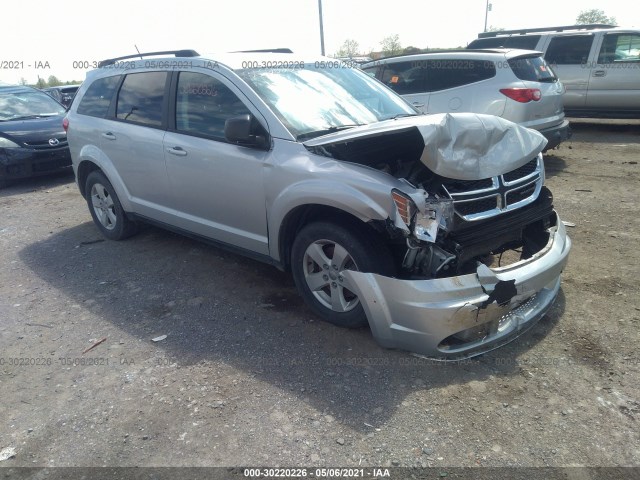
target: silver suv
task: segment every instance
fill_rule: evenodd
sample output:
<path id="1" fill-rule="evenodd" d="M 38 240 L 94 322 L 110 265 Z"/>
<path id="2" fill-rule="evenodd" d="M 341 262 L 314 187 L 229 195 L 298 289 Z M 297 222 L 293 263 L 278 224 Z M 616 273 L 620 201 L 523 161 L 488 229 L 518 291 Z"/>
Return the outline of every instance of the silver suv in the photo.
<path id="1" fill-rule="evenodd" d="M 540 52 L 508 49 L 486 49 L 482 50 L 455 50 L 416 54 L 386 58 L 363 65 L 361 69 L 372 75 L 416 106 L 423 113 L 470 112 L 496 115 L 541 132 L 549 140 L 546 149 L 554 148 L 571 136 L 569 124 L 564 115 L 562 98 L 564 91 L 563 85 L 545 62 Z"/>
<path id="2" fill-rule="evenodd" d="M 600 117 L 640 118 L 640 29 L 628 29 L 606 25 L 595 24 L 591 25 L 549 27 L 481 33 L 478 38 L 469 44 L 468 48 L 485 48 L 502 47 L 535 49 L 543 52 L 546 60 L 553 68 L 566 87 L 564 106 L 567 114 L 573 116 Z"/>
<path id="3" fill-rule="evenodd" d="M 286 53 L 238 53 L 205 58 L 192 51 L 178 51 L 175 57 L 132 60 L 130 56 L 106 61 L 88 75 L 65 119 L 77 183 L 98 228 L 108 239 L 119 240 L 134 234 L 138 221 L 150 222 L 210 241 L 290 271 L 299 290 L 311 309 L 327 321 L 347 328 L 369 324 L 378 343 L 448 360 L 479 354 L 515 338 L 542 317 L 555 299 L 571 243 L 553 207 L 551 193 L 545 188 L 541 151 L 547 141 L 538 133 L 494 116 L 469 114 L 420 116 L 410 105 L 379 82 L 355 68 L 327 58 L 305 59 Z"/>

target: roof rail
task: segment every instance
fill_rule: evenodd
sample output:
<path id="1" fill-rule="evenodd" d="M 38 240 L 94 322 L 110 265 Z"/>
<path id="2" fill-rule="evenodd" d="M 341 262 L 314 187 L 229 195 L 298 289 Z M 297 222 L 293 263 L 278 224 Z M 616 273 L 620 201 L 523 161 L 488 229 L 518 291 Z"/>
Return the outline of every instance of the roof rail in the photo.
<path id="1" fill-rule="evenodd" d="M 232 53 L 293 53 L 293 51 L 289 48 L 276 48 L 272 49 L 265 49 L 247 50 L 231 52 Z"/>
<path id="2" fill-rule="evenodd" d="M 617 25 L 601 24 L 585 24 L 583 25 L 575 25 L 551 27 L 533 28 L 525 29 L 507 30 L 492 32 L 484 32 L 478 34 L 478 38 L 483 38 L 496 37 L 500 35 L 533 33 L 538 32 L 557 32 L 579 30 L 589 30 L 601 28 L 605 29 L 618 27 Z"/>
<path id="3" fill-rule="evenodd" d="M 194 50 L 174 50 L 172 51 L 161 51 L 144 53 L 140 53 L 124 56 L 103 60 L 98 63 L 98 67 L 102 67 L 114 64 L 117 61 L 140 57 L 141 59 L 148 56 L 169 55 L 173 55 L 176 57 L 194 57 L 199 56 L 199 53 Z"/>

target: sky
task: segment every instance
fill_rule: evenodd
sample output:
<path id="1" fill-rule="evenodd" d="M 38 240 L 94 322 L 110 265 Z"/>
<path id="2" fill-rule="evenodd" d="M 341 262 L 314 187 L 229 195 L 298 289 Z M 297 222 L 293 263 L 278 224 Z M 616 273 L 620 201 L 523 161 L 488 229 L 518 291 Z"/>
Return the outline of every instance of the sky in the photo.
<path id="1" fill-rule="evenodd" d="M 64 81 L 84 79 L 87 69 L 82 67 L 104 59 L 136 53 L 136 46 L 142 52 L 183 49 L 194 49 L 202 53 L 264 48 L 288 47 L 301 55 L 320 55 L 318 0 L 244 0 L 197 2 L 162 2 L 146 0 L 109 0 L 101 2 L 82 0 L 33 1 L 9 1 L 3 8 L 3 24 L 0 33 L 0 82 L 17 84 L 24 77 L 30 84 L 53 75 Z M 363 54 L 378 49 L 383 38 L 397 34 L 403 47 L 446 48 L 465 46 L 484 29 L 486 0 L 395 0 L 388 2 L 368 0 L 322 0 L 326 55 L 333 55 L 347 39 L 357 40 Z M 488 25 L 508 29 L 571 25 L 581 11 L 596 8 L 604 10 L 606 15 L 615 17 L 621 26 L 640 28 L 640 2 L 627 0 L 539 0 L 528 2 L 509 0 L 490 0 L 491 8 L 488 14 Z"/>

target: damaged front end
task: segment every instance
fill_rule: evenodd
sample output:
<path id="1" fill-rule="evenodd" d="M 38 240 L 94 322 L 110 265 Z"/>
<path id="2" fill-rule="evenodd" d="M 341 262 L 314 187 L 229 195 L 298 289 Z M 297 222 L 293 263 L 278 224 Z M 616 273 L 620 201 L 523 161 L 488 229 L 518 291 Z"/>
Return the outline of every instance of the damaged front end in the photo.
<path id="1" fill-rule="evenodd" d="M 390 215 L 386 222 L 372 222 L 373 226 L 385 234 L 398 266 L 398 276 L 394 278 L 363 272 L 349 271 L 343 272 L 363 305 L 375 339 L 383 346 L 404 349 L 434 358 L 453 360 L 474 356 L 496 348 L 518 336 L 538 321 L 551 306 L 559 290 L 561 273 L 566 264 L 571 244 L 564 227 L 553 208 L 553 196 L 544 185 L 544 167 L 541 152 L 547 140 L 537 133 L 495 117 L 468 114 L 426 117 L 421 124 L 359 136 L 351 130 L 351 136 L 306 146 L 316 153 L 369 166 L 388 173 L 402 182 L 391 193 Z"/>

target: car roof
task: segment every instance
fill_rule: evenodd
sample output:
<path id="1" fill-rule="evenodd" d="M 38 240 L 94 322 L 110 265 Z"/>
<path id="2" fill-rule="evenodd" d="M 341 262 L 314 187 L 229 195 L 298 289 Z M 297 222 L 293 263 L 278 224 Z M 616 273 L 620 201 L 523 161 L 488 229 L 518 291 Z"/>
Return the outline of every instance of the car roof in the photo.
<path id="1" fill-rule="evenodd" d="M 28 86 L 18 85 L 0 85 L 0 93 L 25 93 L 29 92 L 38 91 L 40 91 L 36 89 Z"/>
<path id="2" fill-rule="evenodd" d="M 537 56 L 542 55 L 542 51 L 508 48 L 488 48 L 486 49 L 459 49 L 443 50 L 386 57 L 363 64 L 362 67 L 365 68 L 372 65 L 377 65 L 391 61 L 393 62 L 411 59 L 413 60 L 420 59 L 432 58 L 436 59 L 445 57 L 449 58 L 456 57 L 470 59 L 484 59 L 496 57 L 511 59 L 512 58 L 524 56 Z"/>
<path id="3" fill-rule="evenodd" d="M 243 51 L 236 52 L 212 53 L 200 54 L 192 50 L 184 50 L 170 51 L 137 55 L 132 55 L 104 60 L 100 63 L 98 68 L 87 74 L 92 75 L 97 71 L 116 71 L 120 70 L 124 73 L 128 73 L 132 70 L 143 68 L 148 68 L 151 63 L 166 63 L 169 68 L 178 67 L 182 64 L 190 65 L 196 62 L 201 62 L 199 66 L 212 69 L 211 63 L 224 66 L 232 70 L 238 70 L 246 68 L 257 68 L 287 66 L 293 68 L 302 63 L 312 63 L 320 61 L 339 61 L 338 59 L 306 54 L 295 54 L 291 50 L 283 48 L 276 49 Z M 175 52 L 174 56 L 167 55 Z"/>
<path id="4" fill-rule="evenodd" d="M 475 40 L 481 40 L 493 38 L 500 38 L 524 36 L 572 35 L 598 33 L 596 32 L 615 33 L 633 33 L 638 32 L 637 28 L 624 27 L 595 24 L 593 25 L 580 25 L 553 27 L 549 27 L 525 29 L 518 29 L 490 32 L 480 32 Z"/>
<path id="5" fill-rule="evenodd" d="M 70 88 L 79 88 L 81 84 L 73 84 L 71 85 L 62 85 L 60 86 L 48 87 L 41 90 L 46 91 L 62 90 Z"/>

